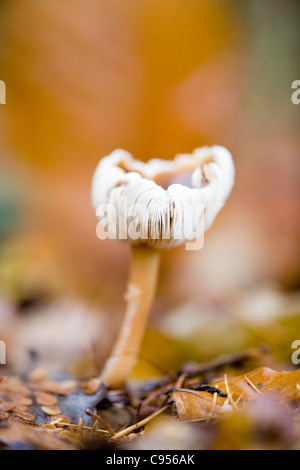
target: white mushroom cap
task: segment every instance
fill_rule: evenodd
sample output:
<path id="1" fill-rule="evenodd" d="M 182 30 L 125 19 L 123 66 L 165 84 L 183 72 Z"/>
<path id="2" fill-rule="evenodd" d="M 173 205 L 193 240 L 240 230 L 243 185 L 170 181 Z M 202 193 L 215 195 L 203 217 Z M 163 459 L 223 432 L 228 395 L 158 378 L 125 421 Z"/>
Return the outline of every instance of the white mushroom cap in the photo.
<path id="1" fill-rule="evenodd" d="M 178 154 L 173 161 L 153 159 L 146 163 L 134 159 L 131 154 L 124 150 L 117 149 L 101 160 L 94 174 L 92 185 L 92 203 L 101 221 L 106 212 L 106 229 L 110 238 L 117 238 L 136 244 L 143 244 L 160 249 L 167 249 L 188 242 L 199 239 L 212 224 L 217 214 L 223 206 L 233 187 L 235 172 L 232 157 L 229 151 L 223 147 L 215 146 L 195 149 L 192 154 Z M 159 183 L 164 179 L 168 183 L 165 188 Z"/>

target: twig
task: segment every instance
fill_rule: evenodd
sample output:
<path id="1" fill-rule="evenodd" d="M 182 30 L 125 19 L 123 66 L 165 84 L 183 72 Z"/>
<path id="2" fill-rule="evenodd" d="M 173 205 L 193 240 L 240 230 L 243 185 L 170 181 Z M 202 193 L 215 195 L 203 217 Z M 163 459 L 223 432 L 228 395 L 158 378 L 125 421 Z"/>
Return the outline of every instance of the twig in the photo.
<path id="1" fill-rule="evenodd" d="M 83 419 L 80 417 L 78 421 L 77 428 L 77 432 L 78 432 L 80 436 L 82 436 L 83 426 Z"/>
<path id="2" fill-rule="evenodd" d="M 156 397 L 161 394 L 166 394 L 172 390 L 174 386 L 172 382 L 171 384 L 167 384 L 162 386 L 157 389 L 152 391 L 143 401 L 142 404 L 143 406 L 148 404 Z"/>
<path id="3" fill-rule="evenodd" d="M 247 374 L 243 374 L 243 376 L 247 382 L 248 385 L 252 388 L 259 394 L 262 396 L 264 396 L 264 394 L 258 389 L 257 388 L 253 383 L 246 375 Z"/>
<path id="4" fill-rule="evenodd" d="M 140 402 L 138 406 L 135 419 L 134 424 L 137 424 L 138 423 L 138 419 L 139 417 L 142 404 L 142 402 Z"/>
<path id="5" fill-rule="evenodd" d="M 117 433 L 112 436 L 112 439 L 118 439 L 126 436 L 136 430 L 144 426 L 154 419 L 156 417 L 165 411 L 168 407 L 168 405 L 165 405 L 165 406 L 155 412 L 146 418 L 135 424 L 126 428 L 123 430 Z"/>
<path id="6" fill-rule="evenodd" d="M 222 412 L 224 412 L 224 411 L 228 405 L 229 403 L 229 398 L 227 397 L 224 402 L 222 408 Z"/>
<path id="7" fill-rule="evenodd" d="M 236 405 L 239 403 L 243 395 L 241 394 L 238 398 L 235 403 L 236 403 Z"/>
<path id="8" fill-rule="evenodd" d="M 57 426 L 62 426 L 74 428 L 77 428 L 78 425 L 76 424 L 65 423 L 59 419 L 54 422 L 51 423 L 52 425 Z M 100 429 L 96 429 L 95 431 L 94 427 L 83 426 L 82 429 L 85 430 L 97 432 L 105 433 L 109 434 L 107 430 Z M 40 424 L 39 426 L 41 426 Z"/>
<path id="9" fill-rule="evenodd" d="M 88 416 L 92 417 L 96 420 L 97 420 L 99 424 L 103 426 L 108 432 L 111 436 L 114 436 L 116 434 L 115 432 L 105 420 L 99 415 L 94 414 L 91 410 L 87 409 L 85 412 Z"/>
<path id="10" fill-rule="evenodd" d="M 236 411 L 238 408 L 236 404 L 233 399 L 228 383 L 227 376 L 225 373 L 224 378 L 224 379 L 226 390 L 227 395 L 230 403 Z"/>
<path id="11" fill-rule="evenodd" d="M 174 387 L 173 392 L 178 392 L 188 394 L 190 394 L 202 399 L 202 400 L 211 401 L 210 397 L 209 399 L 201 395 L 200 395 L 198 391 L 193 391 L 195 390 L 181 388 L 177 389 L 175 389 Z"/>
<path id="12" fill-rule="evenodd" d="M 213 396 L 213 399 L 212 408 L 210 413 L 210 417 L 208 418 L 212 418 L 214 414 L 215 409 L 217 402 L 217 398 L 218 394 L 215 392 Z"/>
<path id="13" fill-rule="evenodd" d="M 182 387 L 183 383 L 186 377 L 186 373 L 184 372 L 182 373 L 181 373 L 177 380 L 175 385 L 175 389 L 183 388 Z"/>
<path id="14" fill-rule="evenodd" d="M 96 419 L 92 428 L 92 432 L 96 433 L 98 430 L 98 422 Z M 108 432 L 108 431 L 105 430 L 105 432 L 109 433 Z"/>

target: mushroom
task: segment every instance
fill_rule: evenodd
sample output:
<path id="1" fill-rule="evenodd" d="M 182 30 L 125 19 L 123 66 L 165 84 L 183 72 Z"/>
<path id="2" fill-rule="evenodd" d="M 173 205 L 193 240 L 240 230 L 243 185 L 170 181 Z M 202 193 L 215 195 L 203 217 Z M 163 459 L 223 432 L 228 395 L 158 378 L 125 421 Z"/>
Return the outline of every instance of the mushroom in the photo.
<path id="1" fill-rule="evenodd" d="M 155 293 L 159 267 L 160 250 L 167 249 L 186 243 L 187 250 L 202 247 L 204 233 L 212 224 L 217 214 L 223 206 L 233 186 L 235 173 L 233 161 L 230 152 L 222 146 L 197 148 L 192 154 L 180 154 L 172 161 L 153 159 L 146 163 L 136 160 L 125 150 L 116 150 L 101 160 L 94 174 L 92 185 L 92 203 L 100 220 L 98 234 L 99 238 L 113 238 L 123 240 L 131 244 L 131 264 L 127 289 L 125 297 L 127 303 L 123 324 L 112 352 L 104 367 L 101 377 L 102 381 L 109 387 L 123 386 L 136 363 L 149 312 Z"/>

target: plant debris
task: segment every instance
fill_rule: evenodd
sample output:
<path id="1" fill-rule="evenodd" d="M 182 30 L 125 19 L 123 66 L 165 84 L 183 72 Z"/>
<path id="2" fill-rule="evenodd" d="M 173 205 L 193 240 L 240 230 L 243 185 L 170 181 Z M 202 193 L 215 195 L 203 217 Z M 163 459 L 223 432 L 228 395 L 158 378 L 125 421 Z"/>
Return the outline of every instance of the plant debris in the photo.
<path id="1" fill-rule="evenodd" d="M 0 447 L 7 448 L 26 445 L 36 449 L 81 449 L 114 447 L 117 442 L 119 448 L 129 448 L 132 440 L 141 439 L 144 443 L 153 438 L 151 431 L 154 422 L 161 419 L 179 421 L 178 426 L 192 426 L 190 433 L 196 438 L 205 423 L 215 426 L 217 433 L 222 434 L 226 422 L 231 427 L 237 420 L 244 420 L 250 425 L 256 415 L 253 410 L 260 410 L 261 415 L 255 422 L 255 426 L 268 431 L 276 424 L 276 437 L 281 436 L 281 447 L 291 447 L 300 436 L 300 370 L 288 371 L 277 371 L 262 367 L 228 378 L 226 373 L 220 375 L 222 368 L 232 366 L 238 356 L 241 363 L 254 354 L 253 349 L 237 355 L 228 355 L 226 364 L 224 357 L 207 364 L 193 366 L 193 373 L 187 364 L 176 374 L 167 374 L 158 380 L 145 382 L 141 384 L 118 390 L 108 390 L 95 378 L 82 382 L 69 377 L 51 378 L 44 374 L 29 373 L 27 378 L 22 379 L 16 376 L 6 376 L 0 378 Z M 272 409 L 281 410 L 288 405 L 286 420 L 281 423 L 290 423 L 291 429 L 284 439 L 280 430 L 280 419 L 274 416 Z M 215 378 L 211 383 L 203 382 L 208 369 Z M 218 446 L 218 440 L 210 442 L 209 446 Z M 263 426 L 264 415 L 268 412 L 269 417 Z"/>

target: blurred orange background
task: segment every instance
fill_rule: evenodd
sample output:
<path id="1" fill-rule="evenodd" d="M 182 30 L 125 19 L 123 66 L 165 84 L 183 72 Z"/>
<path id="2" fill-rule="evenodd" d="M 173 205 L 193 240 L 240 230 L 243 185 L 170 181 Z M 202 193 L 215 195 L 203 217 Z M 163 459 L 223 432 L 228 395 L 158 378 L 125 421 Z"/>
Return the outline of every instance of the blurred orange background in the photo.
<path id="1" fill-rule="evenodd" d="M 232 153 L 236 166 L 236 186 L 225 207 L 206 236 L 203 251 L 187 253 L 181 248 L 163 254 L 160 280 L 153 318 L 166 314 L 178 305 L 226 302 L 237 294 L 263 286 L 277 286 L 279 290 L 297 291 L 299 287 L 300 171 L 299 107 L 291 103 L 291 83 L 299 77 L 299 2 L 275 0 L 271 2 L 227 0 L 74 0 L 67 2 L 55 0 L 11 2 L 2 0 L 0 8 L 0 79 L 6 82 L 8 104 L 0 106 L 0 291 L 5 299 L 21 302 L 40 296 L 77 295 L 100 311 L 121 315 L 129 255 L 128 245 L 112 241 L 99 241 L 96 236 L 96 218 L 90 202 L 91 179 L 98 160 L 116 148 L 124 148 L 140 159 L 161 158 L 169 159 L 178 153 L 191 151 L 198 146 L 217 144 L 226 146 Z"/>

